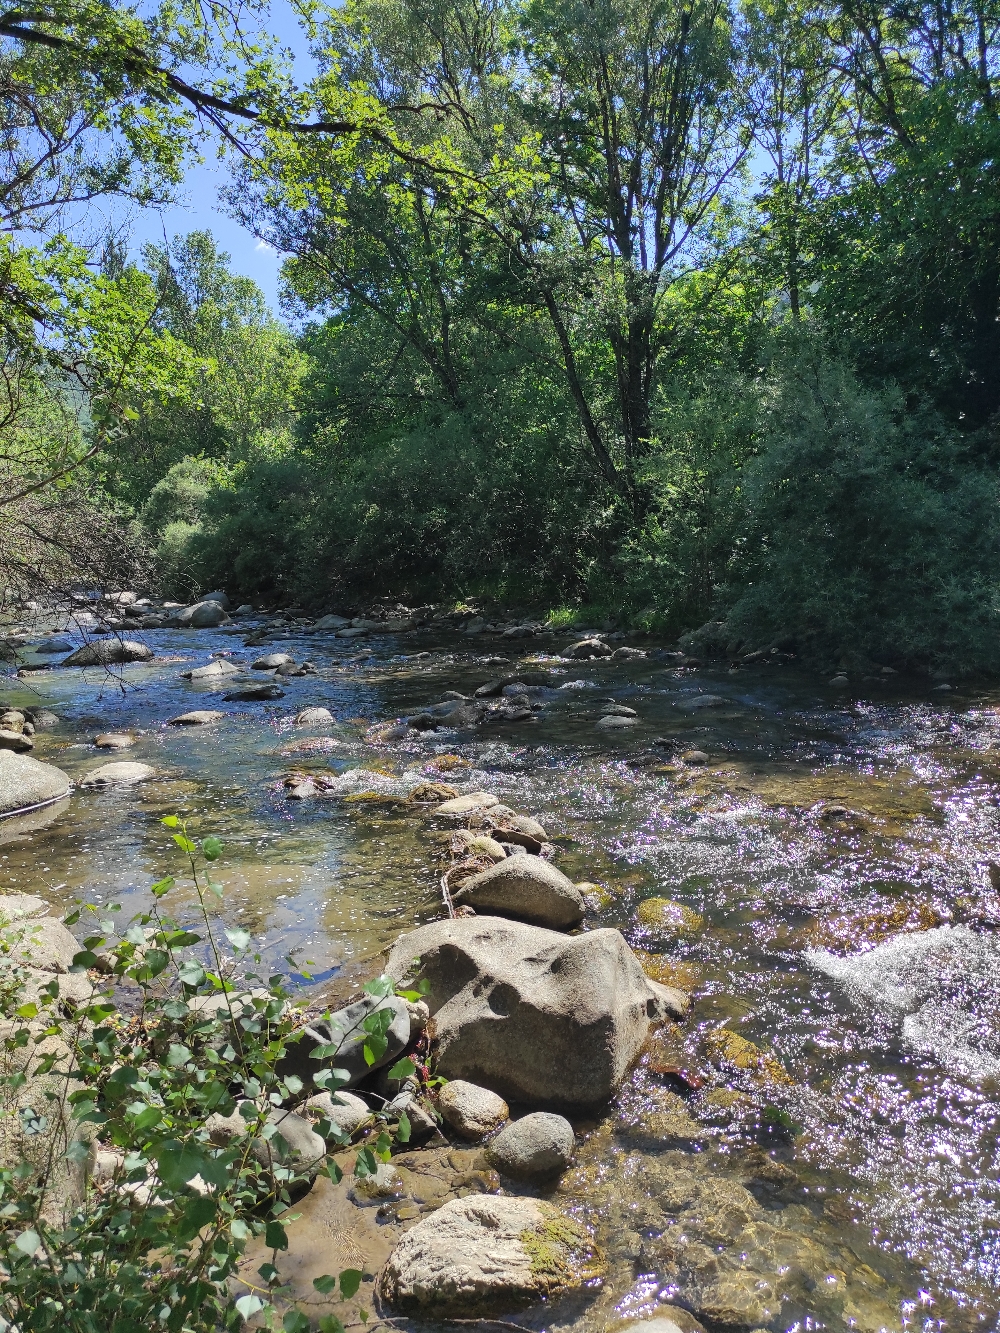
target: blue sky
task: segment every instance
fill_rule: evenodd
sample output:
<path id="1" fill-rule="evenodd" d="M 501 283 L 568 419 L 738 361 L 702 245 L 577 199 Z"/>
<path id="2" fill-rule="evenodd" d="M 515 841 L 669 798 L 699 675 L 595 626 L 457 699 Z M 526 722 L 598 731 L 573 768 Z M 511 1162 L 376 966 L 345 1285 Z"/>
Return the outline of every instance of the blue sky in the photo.
<path id="1" fill-rule="evenodd" d="M 197 229 L 212 231 L 222 249 L 231 254 L 233 270 L 257 282 L 275 313 L 280 313 L 278 305 L 278 279 L 281 256 L 260 242 L 225 213 L 218 194 L 228 181 L 226 164 L 216 161 L 212 145 L 206 144 L 204 152 L 205 161 L 191 165 L 179 194 L 178 205 L 162 211 L 150 209 L 137 211 L 130 218 L 130 255 L 138 259 L 143 244 L 149 240 L 162 244 L 163 240 Z M 294 72 L 299 82 L 304 83 L 315 70 L 290 0 L 272 0 L 267 9 L 267 26 L 270 33 L 292 52 Z"/>

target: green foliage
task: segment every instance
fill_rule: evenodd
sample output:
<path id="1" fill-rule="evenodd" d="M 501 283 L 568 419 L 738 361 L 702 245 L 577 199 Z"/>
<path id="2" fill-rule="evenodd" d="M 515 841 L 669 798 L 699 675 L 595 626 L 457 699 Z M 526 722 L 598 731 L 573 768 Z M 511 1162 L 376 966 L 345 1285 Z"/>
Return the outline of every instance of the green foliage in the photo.
<path id="1" fill-rule="evenodd" d="M 180 927 L 158 906 L 177 886 L 171 876 L 153 886 L 156 908 L 118 926 L 114 907 L 84 907 L 67 921 L 85 920 L 91 931 L 73 962 L 75 973 L 102 964 L 109 981 L 92 985 L 88 1001 L 65 1009 L 55 980 L 35 1000 L 21 1003 L 28 975 L 8 966 L 3 997 L 4 1052 L 0 1094 L 14 1097 L 26 1078 L 13 1054 L 23 1051 L 32 1062 L 34 1106 L 22 1115 L 28 1138 L 48 1135 L 43 1153 L 0 1167 L 0 1258 L 5 1274 L 0 1300 L 1 1325 L 29 1333 L 63 1329 L 78 1333 L 133 1333 L 153 1327 L 217 1333 L 273 1308 L 279 1282 L 272 1261 L 249 1291 L 239 1260 L 255 1238 L 274 1253 L 289 1246 L 287 1207 L 302 1183 L 299 1164 L 268 1120 L 269 1111 L 301 1096 L 302 1080 L 278 1073 L 283 1054 L 297 1035 L 296 1017 L 278 977 L 265 982 L 251 970 L 261 963 L 245 930 L 226 930 L 232 952 L 222 952 L 205 895 L 222 895 L 209 870 L 223 850 L 213 836 L 197 844 L 178 817 L 163 819 L 187 863 L 201 917 L 199 928 Z M 115 1161 L 112 1178 L 89 1189 L 82 1204 L 65 1206 L 56 1189 L 69 1163 L 84 1163 L 94 1136 Z M 358 1175 L 391 1155 L 393 1134 L 383 1118 L 358 1154 Z M 354 1298 L 363 1275 L 356 1269 L 316 1279 L 317 1291 Z M 383 1009 L 365 1019 L 365 1058 L 378 1059 Z M 16 960 L 29 924 L 0 930 L 0 951 Z M 231 1116 L 238 1110 L 238 1126 L 222 1144 L 208 1133 L 210 1115 Z M 128 985 L 142 1000 L 132 1018 L 119 1014 L 114 985 Z M 317 1127 L 333 1150 L 350 1138 L 324 1118 Z M 307 1328 L 305 1316 L 293 1308 L 282 1315 L 285 1329 Z M 381 977 L 367 988 L 379 996 L 392 993 L 392 981 Z M 333 1090 L 345 1080 L 329 1069 L 326 1085 Z M 333 1159 L 319 1169 L 340 1179 Z"/>

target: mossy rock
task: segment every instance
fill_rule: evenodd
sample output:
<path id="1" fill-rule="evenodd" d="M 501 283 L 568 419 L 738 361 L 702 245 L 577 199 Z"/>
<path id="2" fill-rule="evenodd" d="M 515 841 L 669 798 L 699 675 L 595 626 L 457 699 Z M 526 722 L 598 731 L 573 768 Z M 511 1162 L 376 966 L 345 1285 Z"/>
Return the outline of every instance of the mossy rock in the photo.
<path id="1" fill-rule="evenodd" d="M 685 938 L 698 934 L 704 928 L 704 920 L 697 912 L 683 904 L 672 900 L 661 898 L 649 898 L 640 903 L 637 913 L 637 919 L 644 932 L 662 939 Z"/>
<path id="2" fill-rule="evenodd" d="M 938 927 L 943 922 L 940 914 L 929 904 L 905 900 L 883 909 L 857 915 L 841 915 L 817 922 L 804 932 L 802 937 L 806 947 L 821 948 L 837 953 L 849 954 L 874 947 L 899 934 L 926 931 Z"/>
<path id="3" fill-rule="evenodd" d="M 700 969 L 694 964 L 671 957 L 637 949 L 634 953 L 646 976 L 660 984 L 672 987 L 688 993 L 698 985 L 701 979 Z"/>
<path id="4" fill-rule="evenodd" d="M 747 1074 L 756 1081 L 790 1085 L 794 1081 L 777 1059 L 770 1053 L 763 1050 L 752 1042 L 727 1028 L 719 1028 L 705 1037 L 705 1051 L 712 1063 L 719 1067 Z"/>
<path id="5" fill-rule="evenodd" d="M 458 790 L 449 784 L 434 782 L 426 782 L 420 784 L 412 790 L 407 798 L 408 802 L 419 803 L 440 803 L 447 800 L 456 798 L 459 794 Z"/>

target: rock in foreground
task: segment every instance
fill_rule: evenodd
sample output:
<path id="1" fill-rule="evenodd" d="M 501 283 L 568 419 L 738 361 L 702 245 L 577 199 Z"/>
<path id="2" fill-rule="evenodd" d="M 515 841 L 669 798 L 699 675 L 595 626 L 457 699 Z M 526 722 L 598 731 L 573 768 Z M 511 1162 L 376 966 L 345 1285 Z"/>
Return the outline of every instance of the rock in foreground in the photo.
<path id="1" fill-rule="evenodd" d="M 546 1112 L 536 1112 L 508 1125 L 488 1146 L 487 1158 L 500 1172 L 518 1179 L 533 1181 L 545 1180 L 565 1170 L 571 1163 L 575 1145 L 575 1136 L 571 1125 L 564 1117 Z"/>
<path id="2" fill-rule="evenodd" d="M 573 882 L 559 870 L 539 857 L 530 855 L 511 857 L 468 879 L 453 896 L 455 904 L 467 904 L 479 912 L 494 913 L 553 930 L 570 930 L 579 925 L 585 914 L 585 903 L 582 895 Z"/>
<path id="3" fill-rule="evenodd" d="M 0 749 L 0 816 L 12 814 L 22 810 L 29 810 L 55 801 L 67 795 L 70 787 L 69 777 L 55 766 L 37 761 L 27 756 Z"/>
<path id="4" fill-rule="evenodd" d="M 590 1107 L 612 1097 L 645 1043 L 651 1017 L 659 1006 L 634 955 L 618 931 L 605 928 L 574 937 L 499 918 L 482 916 L 433 923 L 400 937 L 390 954 L 385 971 L 398 981 L 413 974 L 426 979 L 440 1074 L 486 1085 L 510 1102 L 561 1107 Z"/>
<path id="5" fill-rule="evenodd" d="M 586 1231 L 547 1203 L 536 1199 L 471 1196 L 451 1201 L 402 1236 L 379 1277 L 380 1297 L 404 1313 L 455 1316 L 495 1315 L 514 1310 L 581 1285 L 602 1271 L 601 1260 Z"/>
<path id="6" fill-rule="evenodd" d="M 82 788 L 101 788 L 111 786 L 126 786 L 145 781 L 155 776 L 155 769 L 146 763 L 124 762 L 109 763 L 90 771 L 84 778 L 80 784 Z"/>
<path id="7" fill-rule="evenodd" d="M 509 1118 L 509 1108 L 504 1100 L 491 1091 L 461 1079 L 454 1079 L 445 1084 L 438 1096 L 438 1108 L 445 1122 L 464 1138 L 479 1139 L 503 1125 Z"/>

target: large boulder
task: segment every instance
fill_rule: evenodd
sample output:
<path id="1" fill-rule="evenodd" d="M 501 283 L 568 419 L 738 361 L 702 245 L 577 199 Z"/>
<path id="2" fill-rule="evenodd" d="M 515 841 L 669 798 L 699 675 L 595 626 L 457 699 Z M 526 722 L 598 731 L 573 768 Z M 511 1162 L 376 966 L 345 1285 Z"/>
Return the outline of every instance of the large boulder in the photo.
<path id="1" fill-rule="evenodd" d="M 174 618 L 174 623 L 180 628 L 213 628 L 219 626 L 228 619 L 226 611 L 220 602 L 213 600 L 204 600 L 180 610 Z"/>
<path id="2" fill-rule="evenodd" d="M 93 641 L 82 646 L 63 661 L 61 666 L 74 667 L 105 666 L 109 665 L 150 660 L 154 655 L 152 649 L 144 644 L 112 637 Z"/>
<path id="3" fill-rule="evenodd" d="M 613 649 L 598 638 L 588 638 L 577 642 L 564 649 L 561 655 L 564 659 L 585 660 L 608 657 L 612 655 Z"/>
<path id="4" fill-rule="evenodd" d="M 613 1096 L 644 1045 L 658 1003 L 637 960 L 619 932 L 608 928 L 572 937 L 496 917 L 479 916 L 432 923 L 402 936 L 391 950 L 385 971 L 396 980 L 415 975 L 426 980 L 439 1073 L 448 1078 L 461 1078 L 491 1088 L 509 1102 L 560 1107 L 591 1107 Z"/>
<path id="5" fill-rule="evenodd" d="M 28 756 L 0 749 L 0 817 L 22 811 L 31 810 L 58 800 L 69 793 L 70 781 L 67 775 L 55 766 L 38 761 Z"/>
<path id="6" fill-rule="evenodd" d="M 193 682 L 217 682 L 229 677 L 240 673 L 240 668 L 225 659 L 219 659 L 208 664 L 180 673 L 182 679 L 187 679 Z"/>
<path id="7" fill-rule="evenodd" d="M 204 594 L 202 598 L 202 602 L 215 602 L 221 605 L 224 610 L 228 611 L 231 605 L 230 600 L 226 593 L 220 590 L 215 590 Z"/>
<path id="8" fill-rule="evenodd" d="M 519 855 L 510 857 L 469 878 L 453 896 L 456 904 L 467 904 L 478 912 L 502 915 L 554 930 L 570 930 L 579 925 L 586 913 L 584 897 L 572 881 L 558 869 L 538 856 Z"/>
<path id="9" fill-rule="evenodd" d="M 33 742 L 29 736 L 25 735 L 20 731 L 0 727 L 0 750 L 22 754 L 26 754 L 34 748 Z"/>
<path id="10" fill-rule="evenodd" d="M 498 1314 L 523 1307 L 579 1286 L 599 1276 L 604 1266 L 586 1230 L 546 1202 L 535 1199 L 473 1195 L 448 1202 L 404 1234 L 392 1252 L 377 1282 L 381 1298 L 405 1314 L 455 1317 Z"/>

